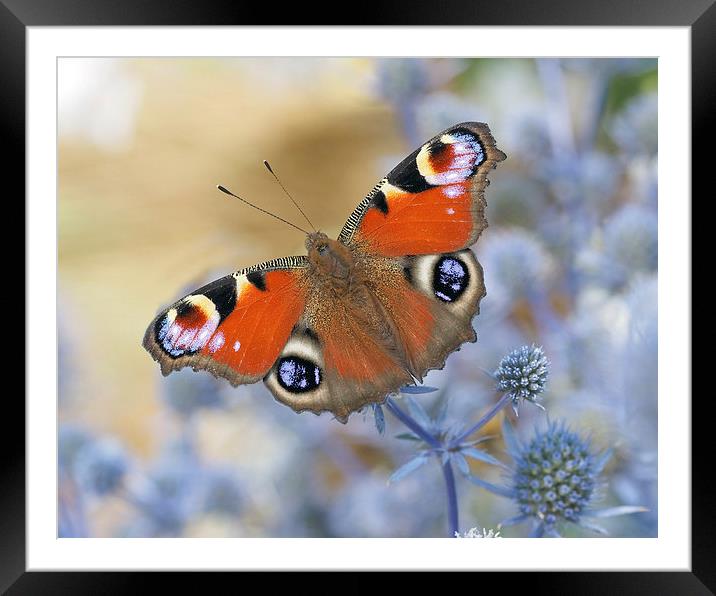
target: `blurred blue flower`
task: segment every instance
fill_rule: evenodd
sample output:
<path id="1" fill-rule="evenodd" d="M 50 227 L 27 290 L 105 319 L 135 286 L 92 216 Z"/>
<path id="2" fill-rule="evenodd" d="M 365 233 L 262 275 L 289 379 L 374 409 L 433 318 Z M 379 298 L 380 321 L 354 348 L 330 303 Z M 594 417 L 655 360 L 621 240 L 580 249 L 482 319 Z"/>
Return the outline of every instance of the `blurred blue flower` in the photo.
<path id="1" fill-rule="evenodd" d="M 352 478 L 332 499 L 331 506 L 327 508 L 329 527 L 334 535 L 340 537 L 408 537 L 420 535 L 440 535 L 439 526 L 444 497 L 440 488 L 439 477 L 436 473 L 435 478 L 427 482 L 420 481 L 417 477 L 397 484 L 386 490 L 385 478 L 380 472 Z"/>
<path id="2" fill-rule="evenodd" d="M 601 75 L 608 77 L 620 74 L 635 74 L 656 68 L 656 60 L 653 58 L 622 58 L 618 59 L 604 58 L 570 58 L 560 60 L 565 70 L 585 75 L 591 78 Z"/>
<path id="3" fill-rule="evenodd" d="M 608 124 L 608 129 L 611 136 L 625 154 L 637 154 L 656 155 L 658 144 L 658 102 L 656 93 L 636 95 L 621 111 L 616 114 Z"/>
<path id="4" fill-rule="evenodd" d="M 617 354 L 620 366 L 615 368 L 617 388 L 603 408 L 611 414 L 610 419 L 614 441 L 618 446 L 612 485 L 614 492 L 622 502 L 645 504 L 650 511 L 638 519 L 646 526 L 642 529 L 643 535 L 656 535 L 658 516 L 657 486 L 658 448 L 657 424 L 658 420 L 658 290 L 657 275 L 640 278 L 631 284 L 625 298 L 629 313 L 626 339 Z"/>
<path id="5" fill-rule="evenodd" d="M 625 345 L 620 355 L 625 364 L 622 377 L 624 399 L 639 408 L 641 417 L 651 416 L 656 422 L 656 413 L 658 386 L 658 280 L 656 274 L 639 278 L 631 285 L 625 297 L 629 312 L 629 320 Z M 656 436 L 656 427 L 654 423 L 651 427 L 653 437 Z"/>
<path id="6" fill-rule="evenodd" d="M 139 509 L 142 530 L 140 535 L 163 536 L 179 536 L 188 522 L 201 507 L 201 472 L 198 466 L 189 461 L 163 457 L 150 468 L 133 491 L 131 502 Z"/>
<path id="7" fill-rule="evenodd" d="M 483 266 L 485 274 L 485 282 L 488 292 L 485 302 L 497 303 L 504 309 L 518 300 L 534 298 L 536 293 L 542 293 L 547 288 L 554 269 L 551 257 L 538 239 L 527 231 L 517 228 L 484 235 L 482 246 L 477 247 L 479 260 Z"/>
<path id="8" fill-rule="evenodd" d="M 613 381 L 615 361 L 614 331 L 595 312 L 592 304 L 586 301 L 582 304 L 581 293 L 574 310 L 566 321 L 565 327 L 548 338 L 553 362 L 560 365 L 555 367 L 555 372 L 564 376 L 563 382 L 567 383 L 569 388 L 589 388 L 600 393 Z"/>
<path id="9" fill-rule="evenodd" d="M 409 58 L 388 58 L 376 60 L 376 91 L 378 95 L 392 104 L 401 122 L 403 130 L 410 144 L 416 146 L 423 142 L 418 129 L 415 107 L 419 98 L 431 88 L 431 82 L 426 61 Z"/>
<path id="10" fill-rule="evenodd" d="M 516 173 L 505 174 L 498 170 L 490 176 L 493 183 L 490 188 L 487 210 L 487 216 L 491 228 L 496 229 L 511 227 L 519 227 L 527 229 L 532 229 L 536 228 L 548 201 L 544 184 L 532 176 L 527 176 Z"/>
<path id="11" fill-rule="evenodd" d="M 504 393 L 509 397 L 516 413 L 520 402 L 527 401 L 539 406 L 536 399 L 544 392 L 549 370 L 549 363 L 541 346 L 534 345 L 530 346 L 526 345 L 514 350 L 504 357 L 493 374 L 495 378 L 497 391 Z"/>
<path id="12" fill-rule="evenodd" d="M 88 431 L 78 425 L 69 423 L 64 423 L 60 425 L 58 433 L 58 463 L 61 471 L 73 472 L 74 466 L 78 455 L 84 448 L 92 443 L 93 439 Z"/>
<path id="13" fill-rule="evenodd" d="M 78 482 L 86 491 L 99 496 L 104 496 L 118 490 L 122 485 L 129 466 L 129 459 L 125 450 L 117 440 L 108 438 L 102 439 L 86 444 L 77 455 L 74 466 L 75 471 Z"/>
<path id="14" fill-rule="evenodd" d="M 611 453 L 595 453 L 589 441 L 569 430 L 563 421 L 550 423 L 545 431 L 537 431 L 529 443 L 525 445 L 519 443 L 506 417 L 503 424 L 503 434 L 515 467 L 510 479 L 514 499 L 520 515 L 502 522 L 501 527 L 530 520 L 533 524 L 532 537 L 560 536 L 560 527 L 569 522 L 595 532 L 606 534 L 605 530 L 592 521 L 593 519 L 644 511 L 644 507 L 618 507 L 607 509 L 594 509 L 601 473 Z"/>
<path id="15" fill-rule="evenodd" d="M 649 273 L 656 271 L 658 254 L 658 226 L 656 214 L 648 208 L 638 205 L 629 204 L 623 207 L 606 221 L 604 227 L 604 253 L 606 259 L 602 273 L 605 282 L 610 286 L 619 287 L 625 284 L 635 273 Z"/>
<path id="16" fill-rule="evenodd" d="M 486 120 L 481 109 L 476 102 L 469 100 L 448 92 L 441 91 L 422 96 L 419 100 L 415 108 L 418 130 L 423 139 L 428 139 L 440 132 L 458 123 L 474 121 L 482 122 Z"/>
<path id="17" fill-rule="evenodd" d="M 544 164 L 544 168 L 535 172 L 551 189 L 555 196 L 562 204 L 578 209 L 580 213 L 590 210 L 604 210 L 617 189 L 623 172 L 623 167 L 619 159 L 600 151 L 591 150 L 583 153 L 567 156 L 558 160 L 551 160 Z"/>
<path id="18" fill-rule="evenodd" d="M 424 60 L 409 58 L 383 58 L 375 61 L 377 93 L 392 102 L 398 103 L 404 100 L 411 100 L 416 96 L 422 95 L 430 89 L 430 77 Z"/>
<path id="19" fill-rule="evenodd" d="M 225 383 L 217 379 L 207 372 L 203 371 L 196 372 L 187 368 L 174 372 L 162 380 L 161 394 L 164 401 L 169 407 L 177 413 L 184 416 L 190 416 L 203 408 L 214 409 L 226 407 L 223 392 L 225 388 Z"/>
<path id="20" fill-rule="evenodd" d="M 245 500 L 242 488 L 234 472 L 225 468 L 213 468 L 206 471 L 204 479 L 204 501 L 202 507 L 203 511 L 228 515 L 238 515 L 242 512 Z"/>
<path id="21" fill-rule="evenodd" d="M 77 362 L 73 335 L 71 331 L 74 327 L 68 319 L 68 310 L 65 306 L 65 299 L 61 296 L 58 297 L 57 318 L 57 383 L 58 399 L 61 405 L 71 399 L 72 381 L 75 376 Z"/>

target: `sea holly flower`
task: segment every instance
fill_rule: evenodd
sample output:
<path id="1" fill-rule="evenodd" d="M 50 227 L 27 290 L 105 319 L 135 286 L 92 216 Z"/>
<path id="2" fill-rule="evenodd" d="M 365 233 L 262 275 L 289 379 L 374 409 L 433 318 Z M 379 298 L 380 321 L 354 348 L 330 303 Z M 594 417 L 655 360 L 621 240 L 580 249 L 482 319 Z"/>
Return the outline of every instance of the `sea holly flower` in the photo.
<path id="1" fill-rule="evenodd" d="M 468 460 L 472 459 L 497 466 L 504 466 L 501 462 L 485 451 L 478 449 L 475 445 L 491 437 L 482 437 L 474 441 L 466 440 L 471 433 L 465 430 L 462 424 L 447 424 L 447 400 L 443 400 L 441 406 L 436 415 L 430 416 L 419 402 L 407 396 L 401 401 L 407 405 L 407 412 L 398 407 L 389 397 L 385 403 L 389 411 L 411 431 L 398 437 L 418 443 L 418 452 L 391 475 L 389 482 L 395 482 L 404 478 L 432 459 L 437 461 L 442 470 L 448 497 L 448 536 L 454 536 L 458 529 L 458 517 L 457 494 L 453 465 L 464 476 L 473 483 L 509 497 L 509 492 L 500 493 L 503 489 L 472 475 Z"/>
<path id="2" fill-rule="evenodd" d="M 594 519 L 645 511 L 643 507 L 626 506 L 603 509 L 594 508 L 602 470 L 611 455 L 610 451 L 596 453 L 588 440 L 573 432 L 562 422 L 550 423 L 546 430 L 537 432 L 526 446 L 518 441 L 507 419 L 503 421 L 503 435 L 514 464 L 509 480 L 512 497 L 518 507 L 519 515 L 502 522 L 499 527 L 530 521 L 534 524 L 530 537 L 560 537 L 560 527 L 570 523 L 600 534 L 607 534 L 606 530 L 595 523 Z"/>
<path id="3" fill-rule="evenodd" d="M 74 467 L 77 478 L 81 486 L 91 493 L 100 496 L 105 496 L 118 490 L 122 485 L 129 466 L 129 461 L 125 450 L 119 442 L 113 439 L 106 438 L 92 442 L 77 455 Z"/>
<path id="4" fill-rule="evenodd" d="M 511 352 L 503 358 L 493 375 L 496 381 L 496 389 L 510 398 L 516 415 L 521 401 L 528 401 L 543 409 L 541 405 L 537 403 L 537 399 L 544 391 L 548 375 L 548 369 L 549 363 L 541 346 L 531 345 L 533 346 L 523 346 Z"/>
<path id="5" fill-rule="evenodd" d="M 397 482 L 421 467 L 430 460 L 436 460 L 442 469 L 447 491 L 449 536 L 453 537 L 458 530 L 458 513 L 456 487 L 453 466 L 475 484 L 484 485 L 498 493 L 502 489 L 472 475 L 468 459 L 472 459 L 493 465 L 504 466 L 501 462 L 486 452 L 476 448 L 477 444 L 490 437 L 484 437 L 472 441 L 466 440 L 471 432 L 466 432 L 462 424 L 447 423 L 447 400 L 443 399 L 437 413 L 432 417 L 418 401 L 407 396 L 400 401 L 407 406 L 407 412 L 401 408 L 389 397 L 385 403 L 386 408 L 411 431 L 401 434 L 399 438 L 416 442 L 418 449 L 415 455 L 393 473 L 388 482 Z M 403 388 L 403 392 L 412 393 L 425 392 L 415 388 Z"/>

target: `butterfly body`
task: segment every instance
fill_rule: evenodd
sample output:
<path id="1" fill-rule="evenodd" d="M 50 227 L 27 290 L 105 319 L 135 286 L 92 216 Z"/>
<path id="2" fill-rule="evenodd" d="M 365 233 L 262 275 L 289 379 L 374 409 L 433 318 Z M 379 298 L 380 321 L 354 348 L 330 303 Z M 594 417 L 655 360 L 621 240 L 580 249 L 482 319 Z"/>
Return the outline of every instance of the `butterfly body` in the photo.
<path id="1" fill-rule="evenodd" d="M 444 131 L 405 159 L 375 187 L 350 216 L 336 241 L 319 231 L 306 235 L 307 256 L 278 258 L 237 272 L 199 289 L 160 313 L 148 328 L 143 343 L 165 374 L 186 366 L 209 371 L 235 385 L 263 380 L 276 398 L 297 411 L 331 412 L 344 423 L 351 412 L 380 401 L 403 385 L 422 380 L 428 370 L 444 367 L 445 359 L 463 343 L 477 339 L 471 323 L 485 292 L 481 267 L 469 247 L 486 226 L 483 195 L 487 171 L 504 158 L 484 124 L 466 122 Z"/>

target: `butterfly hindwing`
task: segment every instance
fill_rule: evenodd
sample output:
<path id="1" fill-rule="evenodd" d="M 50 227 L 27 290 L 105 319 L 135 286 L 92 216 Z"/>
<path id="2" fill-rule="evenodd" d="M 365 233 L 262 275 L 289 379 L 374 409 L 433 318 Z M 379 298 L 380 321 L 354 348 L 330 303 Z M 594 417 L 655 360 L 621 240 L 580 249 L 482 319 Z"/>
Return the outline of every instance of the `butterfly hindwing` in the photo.
<path id="1" fill-rule="evenodd" d="M 401 256 L 409 254 L 433 254 L 460 250 L 473 244 L 486 226 L 484 190 L 489 183 L 486 176 L 505 155 L 497 147 L 486 124 L 469 122 L 456 125 L 440 133 L 411 154 L 387 175 L 359 205 L 349 218 L 338 237 L 342 243 L 361 245 L 366 251 L 386 256 Z"/>
<path id="2" fill-rule="evenodd" d="M 413 379 L 389 349 L 358 324 L 357 319 L 352 319 L 326 333 L 315 333 L 307 326 L 305 320 L 297 326 L 276 362 L 264 380 L 267 386 L 278 400 L 298 412 L 311 411 L 317 414 L 328 410 L 340 421 L 345 423 L 350 413 L 359 410 L 369 403 L 383 401 L 388 393 Z"/>
<path id="3" fill-rule="evenodd" d="M 365 281 L 352 294 L 325 307 L 323 292 L 314 290 L 315 296 L 309 294 L 305 313 L 264 381 L 278 400 L 298 411 L 309 410 L 314 412 L 329 411 L 344 423 L 349 414 L 371 403 L 382 402 L 388 394 L 423 377 L 428 370 L 442 368 L 448 355 L 463 343 L 476 340 L 471 322 L 485 293 L 481 268 L 470 249 L 453 253 L 415 256 L 402 258 L 370 257 L 361 264 Z"/>
<path id="4" fill-rule="evenodd" d="M 145 334 L 143 345 L 160 364 L 163 375 L 187 366 L 209 371 L 216 376 L 228 379 L 234 385 L 254 382 L 262 378 L 274 363 L 304 309 L 306 293 L 306 258 L 302 256 L 277 259 L 236 272 L 196 290 L 160 313 L 149 326 Z"/>

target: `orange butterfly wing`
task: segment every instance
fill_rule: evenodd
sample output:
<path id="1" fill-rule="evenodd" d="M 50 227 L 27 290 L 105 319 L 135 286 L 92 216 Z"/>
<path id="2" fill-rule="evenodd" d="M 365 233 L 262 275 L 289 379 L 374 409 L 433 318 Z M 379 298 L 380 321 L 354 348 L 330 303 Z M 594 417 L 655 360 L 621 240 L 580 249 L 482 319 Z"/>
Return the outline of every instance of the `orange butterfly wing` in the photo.
<path id="1" fill-rule="evenodd" d="M 386 256 L 444 253 L 462 249 L 474 243 L 486 226 L 484 190 L 489 183 L 486 176 L 505 155 L 497 148 L 487 125 L 480 123 L 462 123 L 445 130 L 412 153 L 387 175 L 359 205 L 349 218 L 338 238 L 344 244 L 361 246 L 365 251 Z"/>
<path id="2" fill-rule="evenodd" d="M 306 270 L 307 262 L 305 257 L 289 257 L 271 261 L 239 271 L 198 289 L 159 314 L 149 326 L 145 334 L 143 345 L 160 364 L 163 375 L 187 366 L 209 371 L 216 376 L 225 378 L 235 385 L 254 382 L 262 378 L 274 363 L 304 309 L 306 297 Z"/>

